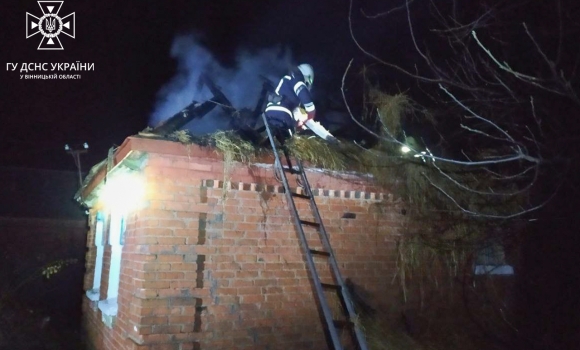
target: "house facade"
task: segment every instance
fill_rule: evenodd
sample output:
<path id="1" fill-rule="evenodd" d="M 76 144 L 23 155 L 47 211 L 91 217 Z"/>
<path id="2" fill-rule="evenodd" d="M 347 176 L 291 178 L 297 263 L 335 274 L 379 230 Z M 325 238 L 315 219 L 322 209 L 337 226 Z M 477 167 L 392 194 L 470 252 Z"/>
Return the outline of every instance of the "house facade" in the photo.
<path id="1" fill-rule="evenodd" d="M 213 149 L 163 140 L 129 137 L 101 166 L 93 169 L 77 198 L 90 210 L 84 287 L 83 320 L 87 341 L 93 349 L 172 349 L 325 349 L 326 343 L 306 265 L 281 184 L 275 178 L 271 159 L 263 159 L 252 164 L 228 163 Z M 376 308 L 388 303 L 395 292 L 391 282 L 396 272 L 396 240 L 407 224 L 403 203 L 385 189 L 379 190 L 362 176 L 307 169 L 307 174 L 342 274 L 367 292 L 368 302 Z M 310 214 L 309 203 L 296 202 L 302 218 L 306 220 Z M 290 176 L 291 186 L 300 190 L 294 178 Z M 306 233 L 314 238 L 315 232 Z"/>

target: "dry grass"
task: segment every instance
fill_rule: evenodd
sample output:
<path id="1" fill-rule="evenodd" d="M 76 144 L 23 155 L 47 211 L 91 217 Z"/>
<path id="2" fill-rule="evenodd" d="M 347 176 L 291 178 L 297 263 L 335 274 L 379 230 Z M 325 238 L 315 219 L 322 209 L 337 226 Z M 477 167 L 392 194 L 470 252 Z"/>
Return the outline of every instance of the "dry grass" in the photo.
<path id="1" fill-rule="evenodd" d="M 253 144 L 240 138 L 238 135 L 230 131 L 219 131 L 207 136 L 207 142 L 215 147 L 216 151 L 224 155 L 224 176 L 223 180 L 225 185 L 222 197 L 224 201 L 228 192 L 231 175 L 234 169 L 236 160 L 245 163 L 249 163 L 256 157 L 256 149 Z"/>
<path id="2" fill-rule="evenodd" d="M 292 154 L 303 161 L 325 169 L 341 171 L 348 168 L 347 160 L 342 152 L 340 152 L 339 147 L 332 145 L 325 141 L 317 137 L 305 137 L 295 136 L 286 144 Z"/>
<path id="3" fill-rule="evenodd" d="M 241 139 L 238 135 L 230 131 L 219 131 L 209 135 L 209 142 L 216 147 L 217 150 L 226 155 L 228 159 L 249 163 L 256 157 L 256 148 L 251 142 Z"/>
<path id="4" fill-rule="evenodd" d="M 192 141 L 192 136 L 185 130 L 178 130 L 176 131 L 167 136 L 170 138 L 184 144 L 190 144 Z"/>
<path id="5" fill-rule="evenodd" d="M 412 106 L 411 101 L 407 95 L 401 93 L 394 95 L 389 95 L 377 89 L 370 89 L 369 94 L 369 102 L 375 107 L 378 112 L 381 123 L 385 132 L 396 136 L 402 130 L 402 121 L 407 113 L 411 112 Z"/>
<path id="6" fill-rule="evenodd" d="M 456 280 L 464 273 L 463 268 L 469 264 L 469 259 L 475 246 L 466 243 L 473 233 L 466 224 L 451 225 L 445 232 L 437 232 L 432 236 L 427 233 L 422 235 L 415 233 L 408 233 L 397 242 L 397 272 L 396 277 L 403 295 L 404 302 L 408 301 L 409 290 L 413 284 L 420 289 L 431 288 L 437 289 L 442 287 L 454 289 Z M 418 301 L 421 307 L 426 303 L 422 294 Z"/>
<path id="7" fill-rule="evenodd" d="M 173 140 L 177 141 L 186 145 L 195 144 L 214 148 L 217 152 L 223 154 L 226 159 L 233 161 L 239 161 L 248 163 L 255 159 L 258 152 L 258 149 L 250 142 L 243 139 L 233 131 L 220 131 L 200 137 L 193 136 L 186 130 L 179 130 L 170 134 L 168 137 Z"/>

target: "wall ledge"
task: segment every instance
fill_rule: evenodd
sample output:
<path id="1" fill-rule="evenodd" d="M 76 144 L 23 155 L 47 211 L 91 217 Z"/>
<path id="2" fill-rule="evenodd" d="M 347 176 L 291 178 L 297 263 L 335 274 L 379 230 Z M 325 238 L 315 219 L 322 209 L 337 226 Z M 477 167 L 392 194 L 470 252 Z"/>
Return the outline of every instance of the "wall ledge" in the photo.
<path id="1" fill-rule="evenodd" d="M 113 298 L 115 299 L 110 299 L 102 300 L 98 302 L 98 307 L 101 312 L 102 316 L 102 321 L 108 328 L 112 328 L 115 322 L 117 313 L 118 311 L 118 307 L 117 298 Z"/>
<path id="2" fill-rule="evenodd" d="M 95 302 L 99 301 L 100 295 L 100 293 L 98 289 L 91 289 L 86 291 L 86 295 L 88 299 L 94 302 Z"/>
<path id="3" fill-rule="evenodd" d="M 352 191 L 344 190 L 333 190 L 317 188 L 312 188 L 312 192 L 315 197 L 324 197 L 350 199 L 383 201 L 385 200 L 392 201 L 394 195 L 385 193 L 360 191 L 356 190 Z M 229 183 L 229 190 L 276 193 L 284 193 L 284 189 L 282 184 L 278 185 L 267 185 L 256 183 L 232 182 L 227 182 Z M 223 180 L 205 179 L 207 180 L 202 180 L 202 187 L 221 189 L 228 186 Z M 304 194 L 304 187 L 291 187 L 291 190 L 298 194 Z"/>

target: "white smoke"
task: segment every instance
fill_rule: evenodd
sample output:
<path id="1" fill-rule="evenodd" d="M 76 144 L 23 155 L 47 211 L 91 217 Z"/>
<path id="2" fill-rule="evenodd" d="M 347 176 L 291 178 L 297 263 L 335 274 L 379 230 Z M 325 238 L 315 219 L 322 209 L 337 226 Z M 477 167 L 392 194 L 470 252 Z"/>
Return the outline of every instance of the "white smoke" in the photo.
<path id="1" fill-rule="evenodd" d="M 280 47 L 261 49 L 254 52 L 246 51 L 241 51 L 237 54 L 235 67 L 231 68 L 224 67 L 217 61 L 212 53 L 200 45 L 193 35 L 178 36 L 174 41 L 171 50 L 171 56 L 178 61 L 178 74 L 159 91 L 156 106 L 150 118 L 150 125 L 154 126 L 169 118 L 194 101 L 202 102 L 209 99 L 213 96 L 207 87 L 200 86 L 199 79 L 202 74 L 207 74 L 223 92 L 236 109 L 245 108 L 254 108 L 259 98 L 263 82 L 263 76 L 276 83 L 291 65 L 291 53 L 286 49 Z M 189 128 L 196 133 L 204 133 L 213 131 L 227 126 L 228 117 L 220 117 L 221 109 L 217 108 L 202 119 L 192 122 Z"/>

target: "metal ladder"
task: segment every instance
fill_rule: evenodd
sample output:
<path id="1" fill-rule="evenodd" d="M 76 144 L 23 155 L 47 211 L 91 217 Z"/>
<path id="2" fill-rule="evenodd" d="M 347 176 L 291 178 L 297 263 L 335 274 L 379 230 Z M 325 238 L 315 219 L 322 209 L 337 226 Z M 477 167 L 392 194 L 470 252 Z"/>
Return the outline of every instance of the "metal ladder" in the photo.
<path id="1" fill-rule="evenodd" d="M 298 171 L 294 170 L 291 164 L 288 152 L 283 145 L 283 150 L 288 162 L 287 169 L 282 165 L 274 137 L 264 114 L 262 115 L 268 136 L 275 158 L 275 169 L 279 174 L 282 181 L 289 208 L 293 217 L 307 265 L 319 303 L 319 311 L 326 324 L 327 340 L 330 349 L 335 350 L 351 349 L 368 350 L 364 334 L 360 327 L 349 292 L 342 278 L 324 226 L 322 221 L 303 167 L 301 160 L 297 158 Z M 315 222 L 306 221 L 301 219 L 295 204 L 294 197 L 309 201 Z M 315 255 L 318 258 L 325 258 L 330 268 L 333 281 L 329 283 L 322 282 L 314 259 Z M 333 292 L 340 301 L 342 320 L 334 319 L 333 313 L 325 294 L 325 290 Z M 305 194 L 292 193 L 286 176 L 285 171 L 299 175 L 302 181 L 301 185 L 305 189 Z M 319 238 L 324 250 L 311 249 L 304 230 L 305 226 L 317 229 Z M 344 345 L 339 334 L 339 329 L 348 330 L 350 335 L 350 342 Z"/>

